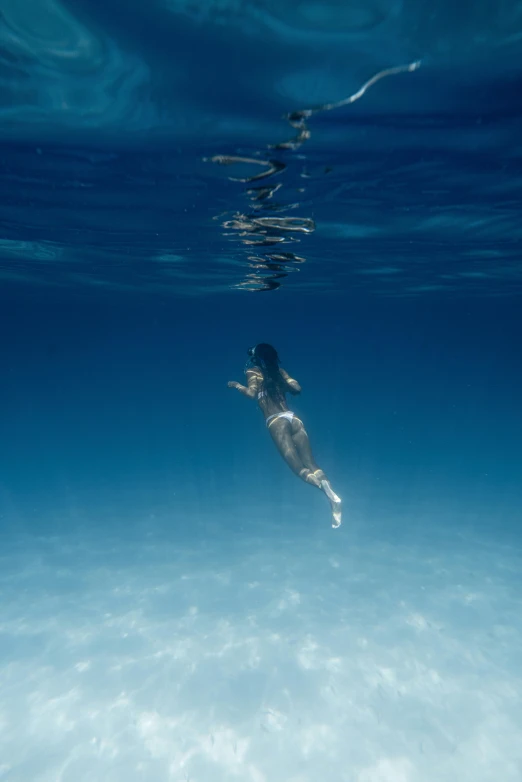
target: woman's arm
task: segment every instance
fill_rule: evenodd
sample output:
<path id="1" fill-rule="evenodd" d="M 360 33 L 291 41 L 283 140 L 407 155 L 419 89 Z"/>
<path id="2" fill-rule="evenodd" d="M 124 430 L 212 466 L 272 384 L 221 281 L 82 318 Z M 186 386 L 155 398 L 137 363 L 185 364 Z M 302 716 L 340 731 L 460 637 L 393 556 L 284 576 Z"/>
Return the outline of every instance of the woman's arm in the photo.
<path id="1" fill-rule="evenodd" d="M 297 380 L 291 378 L 284 368 L 280 368 L 280 373 L 286 384 L 290 393 L 297 396 L 301 391 L 301 387 Z"/>
<path id="2" fill-rule="evenodd" d="M 250 398 L 255 398 L 257 394 L 262 376 L 256 369 L 248 369 L 246 372 L 248 387 L 242 385 L 236 381 L 229 381 L 227 384 L 229 388 L 234 388 L 244 395 Z"/>

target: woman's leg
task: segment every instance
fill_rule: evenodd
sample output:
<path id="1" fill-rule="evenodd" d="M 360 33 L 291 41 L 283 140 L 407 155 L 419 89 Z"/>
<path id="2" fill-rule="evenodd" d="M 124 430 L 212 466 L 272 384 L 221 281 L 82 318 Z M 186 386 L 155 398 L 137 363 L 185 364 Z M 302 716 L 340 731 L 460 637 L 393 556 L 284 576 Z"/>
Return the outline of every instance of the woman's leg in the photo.
<path id="1" fill-rule="evenodd" d="M 319 481 L 314 479 L 313 472 L 303 461 L 296 446 L 292 433 L 293 425 L 285 418 L 277 418 L 272 421 L 268 427 L 273 440 L 280 453 L 285 461 L 295 474 L 303 480 L 319 487 Z M 307 480 L 308 476 L 312 476 L 310 480 Z"/>
<path id="2" fill-rule="evenodd" d="M 304 465 L 320 480 L 327 479 L 325 474 L 318 466 L 314 459 L 307 433 L 301 420 L 295 416 L 292 422 L 292 438 L 299 456 Z"/>
<path id="3" fill-rule="evenodd" d="M 294 417 L 292 424 L 292 436 L 298 453 L 303 463 L 311 472 L 314 477 L 318 480 L 319 486 L 327 496 L 330 502 L 332 511 L 332 527 L 338 527 L 341 523 L 341 500 L 332 489 L 330 482 L 325 474 L 317 465 L 313 457 L 309 440 L 307 433 L 302 422 L 299 418 Z"/>
<path id="4" fill-rule="evenodd" d="M 272 421 L 269 426 L 270 433 L 279 451 L 294 473 L 304 481 L 322 490 L 329 499 L 332 510 L 332 527 L 338 527 L 341 523 L 341 499 L 336 495 L 324 473 L 316 464 L 313 458 L 307 433 L 300 419 L 295 416 L 291 423 L 285 418 L 277 418 Z"/>

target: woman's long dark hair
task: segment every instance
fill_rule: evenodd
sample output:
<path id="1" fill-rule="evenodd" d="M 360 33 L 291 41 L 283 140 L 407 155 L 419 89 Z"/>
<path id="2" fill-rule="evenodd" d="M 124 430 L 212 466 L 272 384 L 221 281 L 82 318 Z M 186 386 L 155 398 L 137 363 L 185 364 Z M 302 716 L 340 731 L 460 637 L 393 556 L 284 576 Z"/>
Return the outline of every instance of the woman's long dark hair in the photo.
<path id="1" fill-rule="evenodd" d="M 260 343 L 253 348 L 252 355 L 253 362 L 261 369 L 263 376 L 263 388 L 274 401 L 285 401 L 284 385 L 279 370 L 280 361 L 276 349 L 271 345 L 267 343 Z"/>

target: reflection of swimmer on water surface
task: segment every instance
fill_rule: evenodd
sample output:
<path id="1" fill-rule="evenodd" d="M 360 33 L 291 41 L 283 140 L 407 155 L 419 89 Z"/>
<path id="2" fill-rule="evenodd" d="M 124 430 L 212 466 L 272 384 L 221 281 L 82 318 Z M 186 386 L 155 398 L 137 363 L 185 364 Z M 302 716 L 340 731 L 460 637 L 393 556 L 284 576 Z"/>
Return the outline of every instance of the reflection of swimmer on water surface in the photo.
<path id="1" fill-rule="evenodd" d="M 332 527 L 339 527 L 341 523 L 341 500 L 332 489 L 329 481 L 325 474 L 314 461 L 307 433 L 301 420 L 288 408 L 285 396 L 287 392 L 297 396 L 301 391 L 301 387 L 279 364 L 279 358 L 275 348 L 265 343 L 261 343 L 248 350 L 249 360 L 246 369 L 247 387 L 235 381 L 228 381 L 228 387 L 235 388 L 248 398 L 257 398 L 258 404 L 265 418 L 267 427 L 280 453 L 293 472 L 304 481 L 322 490 L 329 499 L 332 510 Z"/>

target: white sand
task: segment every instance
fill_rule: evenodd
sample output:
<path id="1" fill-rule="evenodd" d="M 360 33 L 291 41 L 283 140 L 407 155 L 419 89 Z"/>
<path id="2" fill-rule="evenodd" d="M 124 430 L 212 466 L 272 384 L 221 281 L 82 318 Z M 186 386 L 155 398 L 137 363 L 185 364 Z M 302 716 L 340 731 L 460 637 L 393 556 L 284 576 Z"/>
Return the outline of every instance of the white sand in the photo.
<path id="1" fill-rule="evenodd" d="M 3 540 L 0 568 L 0 780 L 10 782 L 317 782 L 520 782 L 522 775 L 522 630 L 521 551 L 490 538 L 427 534 L 374 539 L 361 529 L 350 535 L 348 519 L 340 530 L 332 531 L 325 516 L 323 528 L 297 536 L 274 526 L 259 536 L 253 528 L 238 535 L 192 524 L 189 539 L 175 540 L 176 519 L 161 532 L 140 535 L 73 533 L 52 537 L 12 536 Z"/>

